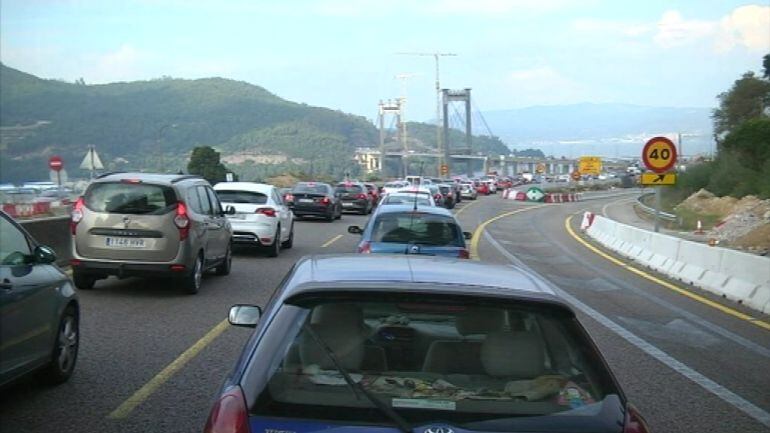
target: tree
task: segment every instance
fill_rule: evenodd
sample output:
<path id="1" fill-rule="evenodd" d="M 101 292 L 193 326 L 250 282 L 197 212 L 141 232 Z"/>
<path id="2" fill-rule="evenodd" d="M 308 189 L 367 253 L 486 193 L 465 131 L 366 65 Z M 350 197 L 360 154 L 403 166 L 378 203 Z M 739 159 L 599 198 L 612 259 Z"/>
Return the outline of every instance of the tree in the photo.
<path id="1" fill-rule="evenodd" d="M 187 168 L 190 174 L 200 175 L 213 184 L 225 180 L 227 171 L 226 167 L 220 162 L 220 153 L 216 151 L 210 146 L 200 146 L 193 149 Z"/>
<path id="2" fill-rule="evenodd" d="M 731 89 L 718 95 L 720 103 L 719 108 L 715 109 L 712 118 L 714 122 L 714 133 L 718 136 L 728 133 L 744 121 L 762 116 L 764 108 L 770 96 L 770 81 L 756 77 L 753 72 L 747 72 L 740 79 L 736 80 Z"/>
<path id="3" fill-rule="evenodd" d="M 726 136 L 722 143 L 722 149 L 727 152 L 737 155 L 741 164 L 754 170 L 758 170 L 768 161 L 770 161 L 770 119 L 766 118 L 760 118 L 747 121 L 738 126 Z"/>

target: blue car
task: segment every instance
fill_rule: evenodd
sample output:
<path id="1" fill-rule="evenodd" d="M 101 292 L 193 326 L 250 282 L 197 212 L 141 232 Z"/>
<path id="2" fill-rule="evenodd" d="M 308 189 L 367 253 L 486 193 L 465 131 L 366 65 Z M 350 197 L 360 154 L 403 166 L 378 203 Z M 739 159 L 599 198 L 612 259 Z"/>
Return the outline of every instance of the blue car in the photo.
<path id="1" fill-rule="evenodd" d="M 471 234 L 462 231 L 459 224 L 451 212 L 444 208 L 435 207 L 415 206 L 410 204 L 383 206 L 371 217 L 363 229 L 357 226 L 348 226 L 348 233 L 362 234 L 358 249 L 358 253 L 418 254 L 443 256 L 461 258 L 469 258 L 469 253 L 466 247 L 465 240 L 471 238 Z"/>
<path id="2" fill-rule="evenodd" d="M 256 328 L 217 397 L 204 429 L 205 433 L 319 432 L 416 433 L 535 432 L 650 433 L 644 420 L 626 398 L 598 350 L 567 303 L 558 297 L 542 279 L 524 270 L 456 259 L 408 255 L 350 255 L 304 257 L 293 267 L 263 312 L 257 305 L 236 305 L 230 309 L 230 324 Z"/>

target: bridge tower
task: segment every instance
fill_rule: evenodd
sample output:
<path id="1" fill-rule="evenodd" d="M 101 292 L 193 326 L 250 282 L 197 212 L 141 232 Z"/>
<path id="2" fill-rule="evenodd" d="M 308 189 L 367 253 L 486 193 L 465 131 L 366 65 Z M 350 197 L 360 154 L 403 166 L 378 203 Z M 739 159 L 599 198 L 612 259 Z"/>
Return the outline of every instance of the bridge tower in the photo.
<path id="1" fill-rule="evenodd" d="M 402 98 L 397 98 L 395 101 L 391 100 L 384 102 L 380 99 L 378 114 L 379 142 L 380 158 L 378 162 L 379 171 L 382 173 L 384 168 L 384 159 L 386 154 L 385 145 L 386 132 L 385 125 L 385 117 L 389 115 L 394 116 L 397 127 L 398 135 L 398 141 L 401 142 L 404 155 L 408 152 L 405 129 L 406 125 L 402 120 Z M 404 163 L 404 171 L 407 164 Z"/>
<path id="2" fill-rule="evenodd" d="M 472 155 L 471 139 L 472 139 L 471 112 L 471 88 L 467 88 L 460 90 L 442 89 L 443 113 L 443 139 L 439 150 L 443 156 L 440 160 L 440 165 L 447 165 L 451 174 L 450 142 L 448 114 L 448 105 L 452 102 L 457 101 L 464 102 L 465 108 L 464 112 L 465 118 L 465 125 L 466 145 L 462 152 L 457 152 L 462 154 Z M 468 175 L 472 177 L 472 166 L 470 158 L 468 164 Z"/>

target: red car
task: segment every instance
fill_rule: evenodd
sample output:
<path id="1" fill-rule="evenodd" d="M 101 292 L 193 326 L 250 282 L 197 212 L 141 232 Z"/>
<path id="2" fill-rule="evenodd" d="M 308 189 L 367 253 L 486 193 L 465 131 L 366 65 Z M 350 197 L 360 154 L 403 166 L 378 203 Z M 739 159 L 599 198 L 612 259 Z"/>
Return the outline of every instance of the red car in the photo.
<path id="1" fill-rule="evenodd" d="M 489 195 L 490 191 L 488 185 L 484 182 L 478 181 L 474 181 L 476 188 L 478 194 Z"/>
<path id="2" fill-rule="evenodd" d="M 380 197 L 380 193 L 379 188 L 375 185 L 370 183 L 366 183 L 364 184 L 368 191 L 368 195 L 369 195 L 372 202 L 372 207 L 376 207 L 379 201 Z"/>

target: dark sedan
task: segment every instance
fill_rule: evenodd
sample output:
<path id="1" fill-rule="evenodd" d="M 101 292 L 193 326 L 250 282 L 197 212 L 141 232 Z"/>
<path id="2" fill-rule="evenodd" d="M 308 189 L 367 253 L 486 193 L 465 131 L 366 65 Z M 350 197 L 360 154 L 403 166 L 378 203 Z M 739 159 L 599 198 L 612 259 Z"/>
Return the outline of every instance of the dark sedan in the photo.
<path id="1" fill-rule="evenodd" d="M 37 372 L 45 382 L 54 384 L 66 381 L 74 371 L 79 345 L 79 302 L 72 282 L 55 264 L 56 256 L 51 248 L 36 243 L 23 228 L 0 210 L 0 387 L 28 373 Z"/>
<path id="2" fill-rule="evenodd" d="M 223 386 L 209 416 L 204 432 L 414 432 L 538 432 L 649 433 L 643 418 L 627 400 L 598 349 L 570 307 L 540 277 L 519 269 L 459 260 L 414 256 L 355 256 L 340 255 L 303 258 L 292 268 L 263 313 L 258 306 L 238 305 L 231 308 L 229 320 L 233 325 L 257 327 Z"/>
<path id="3" fill-rule="evenodd" d="M 346 181 L 338 184 L 335 191 L 339 196 L 342 203 L 342 207 L 344 211 L 353 211 L 365 215 L 371 213 L 373 206 L 372 200 L 365 185 L 359 182 Z"/>
<path id="4" fill-rule="evenodd" d="M 309 216 L 323 217 L 328 221 L 335 219 L 340 219 L 342 214 L 342 204 L 339 196 L 329 184 L 317 182 L 298 182 L 290 192 L 291 200 L 288 204 L 290 208 L 296 217 L 301 218 Z"/>

